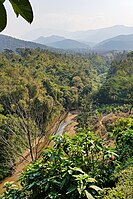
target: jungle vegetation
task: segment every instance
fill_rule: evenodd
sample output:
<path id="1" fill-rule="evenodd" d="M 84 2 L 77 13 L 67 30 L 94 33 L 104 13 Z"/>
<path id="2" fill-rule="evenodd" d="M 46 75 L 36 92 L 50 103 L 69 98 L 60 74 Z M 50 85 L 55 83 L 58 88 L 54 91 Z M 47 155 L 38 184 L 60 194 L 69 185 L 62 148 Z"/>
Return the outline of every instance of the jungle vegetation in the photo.
<path id="1" fill-rule="evenodd" d="M 55 53 L 38 49 L 34 50 L 28 49 L 17 49 L 16 53 L 10 51 L 6 51 L 0 54 L 0 178 L 1 180 L 8 175 L 15 162 L 22 154 L 25 149 L 29 149 L 33 163 L 31 164 L 23 171 L 19 181 L 21 187 L 17 187 L 11 183 L 6 183 L 5 186 L 6 191 L 1 196 L 2 199 L 13 198 L 28 199 L 64 198 L 68 198 L 72 199 L 77 198 L 103 198 L 107 199 L 118 198 L 122 199 L 125 198 L 131 199 L 133 197 L 132 182 L 132 167 L 133 119 L 132 115 L 133 91 L 133 54 L 123 55 L 116 55 L 112 58 L 99 55 L 94 53 L 89 55 L 62 53 Z M 79 110 L 78 121 L 79 127 L 75 135 L 70 137 L 66 134 L 57 138 L 53 135 L 53 139 L 55 143 L 54 147 L 44 149 L 42 157 L 38 159 L 37 155 L 37 151 L 33 149 L 33 142 L 35 138 L 46 134 L 50 125 L 56 121 L 54 120 L 67 111 Z M 106 132 L 99 134 L 95 129 L 95 124 L 103 117 L 111 113 L 116 113 L 120 115 L 121 111 L 125 116 L 119 116 L 115 121 L 106 123 Z M 124 177 L 124 186 L 122 184 Z"/>

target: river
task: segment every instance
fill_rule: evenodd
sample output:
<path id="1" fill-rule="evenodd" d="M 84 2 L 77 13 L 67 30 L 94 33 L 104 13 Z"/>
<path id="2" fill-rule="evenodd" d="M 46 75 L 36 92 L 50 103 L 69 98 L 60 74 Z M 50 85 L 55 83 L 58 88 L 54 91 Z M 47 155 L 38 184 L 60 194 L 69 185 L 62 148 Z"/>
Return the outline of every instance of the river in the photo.
<path id="1" fill-rule="evenodd" d="M 67 116 L 60 124 L 57 131 L 56 136 L 61 136 L 65 131 L 70 133 L 71 135 L 72 131 L 73 129 L 73 134 L 75 132 L 75 128 L 78 123 L 73 120 L 77 117 L 77 113 L 71 113 L 69 112 Z M 68 131 L 71 130 L 71 132 Z"/>

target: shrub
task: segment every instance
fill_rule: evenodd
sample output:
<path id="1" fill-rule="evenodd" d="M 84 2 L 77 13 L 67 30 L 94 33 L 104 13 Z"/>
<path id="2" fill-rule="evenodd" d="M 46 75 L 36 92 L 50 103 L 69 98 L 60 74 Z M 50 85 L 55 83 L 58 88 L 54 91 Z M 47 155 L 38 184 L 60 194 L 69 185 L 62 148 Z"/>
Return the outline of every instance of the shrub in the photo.
<path id="1" fill-rule="evenodd" d="M 133 197 L 133 167 L 129 167 L 127 168 L 121 172 L 118 176 L 118 182 L 116 183 L 116 187 L 112 189 L 109 189 L 104 197 L 104 199 L 132 199 Z"/>

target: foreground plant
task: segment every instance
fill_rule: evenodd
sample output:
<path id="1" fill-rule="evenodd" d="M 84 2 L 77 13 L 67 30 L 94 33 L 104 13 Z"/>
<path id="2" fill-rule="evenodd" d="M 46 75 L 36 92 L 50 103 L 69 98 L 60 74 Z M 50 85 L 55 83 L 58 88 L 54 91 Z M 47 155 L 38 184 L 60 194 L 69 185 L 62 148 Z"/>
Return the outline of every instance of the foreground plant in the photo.
<path id="1" fill-rule="evenodd" d="M 92 137 L 91 132 L 86 132 L 86 134 L 80 133 L 73 137 L 70 137 L 66 135 L 58 138 L 57 137 L 53 137 L 55 144 L 54 148 L 49 148 L 45 149 L 43 153 L 43 157 L 34 163 L 28 166 L 23 172 L 21 176 L 20 181 L 22 187 L 21 189 L 17 189 L 12 186 L 5 186 L 6 190 L 2 196 L 3 199 L 10 197 L 11 198 L 17 198 L 18 196 L 23 199 L 24 198 L 35 199 L 39 198 L 44 199 L 50 198 L 57 199 L 55 198 L 61 199 L 68 198 L 72 199 L 81 198 L 86 198 L 91 199 L 95 198 L 99 195 L 102 190 L 99 186 L 98 183 L 92 175 L 93 167 L 91 167 L 95 158 L 92 161 L 92 156 L 95 156 L 92 151 L 94 151 L 96 140 L 88 139 Z M 98 154 L 100 149 L 97 149 Z"/>
<path id="2" fill-rule="evenodd" d="M 30 0 L 20 0 L 22 1 L 16 0 L 9 0 L 16 15 L 18 17 L 19 15 L 23 17 L 27 22 L 32 23 L 33 19 L 33 13 L 31 5 L 29 1 Z M 7 14 L 4 4 L 5 0 L 0 0 L 0 32 L 5 29 L 5 28 L 7 24 Z"/>

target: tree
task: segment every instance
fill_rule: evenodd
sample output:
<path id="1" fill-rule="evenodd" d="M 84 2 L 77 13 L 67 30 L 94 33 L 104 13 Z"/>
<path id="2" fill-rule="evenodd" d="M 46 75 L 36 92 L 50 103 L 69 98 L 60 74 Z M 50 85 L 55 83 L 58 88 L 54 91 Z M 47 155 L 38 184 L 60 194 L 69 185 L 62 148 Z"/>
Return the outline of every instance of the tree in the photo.
<path id="1" fill-rule="evenodd" d="M 9 0 L 16 15 L 18 17 L 19 15 L 23 17 L 27 22 L 32 23 L 33 19 L 33 13 L 31 5 L 29 1 L 30 0 Z M 5 0 L 0 0 L 0 32 L 4 30 L 7 24 L 7 14 L 4 4 Z"/>
<path id="2" fill-rule="evenodd" d="M 6 176 L 13 166 L 17 158 L 18 159 L 25 160 L 27 163 L 27 154 L 28 156 L 28 162 L 33 161 L 37 159 L 40 153 L 40 142 L 42 142 L 42 138 L 45 132 L 46 118 L 48 116 L 50 120 L 50 114 L 52 114 L 53 103 L 53 99 L 50 97 L 46 97 L 45 90 L 40 82 L 32 78 L 27 70 L 22 69 L 21 67 L 15 68 L 10 66 L 8 67 L 4 66 L 4 70 L 2 73 L 2 67 L 0 73 L 0 114 L 0 173 L 0 179 Z M 22 155 L 25 150 L 27 151 L 26 154 Z M 18 70 L 21 74 L 19 76 Z M 9 73 L 11 76 L 8 78 Z M 28 154 L 30 154 L 30 159 Z M 4 168 L 6 170 L 3 172 Z"/>

